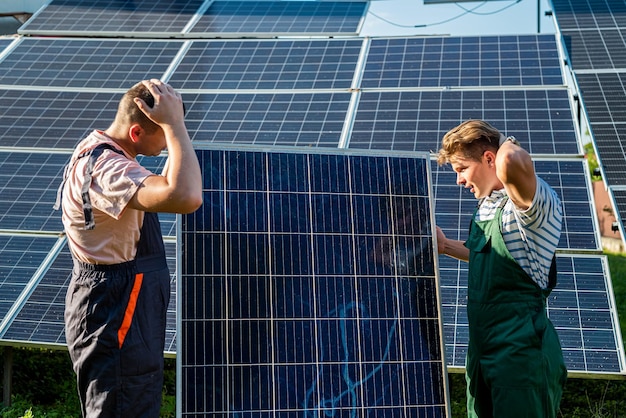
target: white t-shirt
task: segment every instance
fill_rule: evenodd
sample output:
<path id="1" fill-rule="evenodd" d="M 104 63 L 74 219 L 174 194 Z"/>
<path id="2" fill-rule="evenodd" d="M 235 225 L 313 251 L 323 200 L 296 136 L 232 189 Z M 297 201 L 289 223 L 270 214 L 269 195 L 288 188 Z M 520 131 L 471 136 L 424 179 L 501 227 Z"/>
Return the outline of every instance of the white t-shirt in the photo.
<path id="1" fill-rule="evenodd" d="M 561 233 L 563 214 L 561 202 L 556 193 L 545 181 L 537 176 L 537 189 L 530 207 L 525 210 L 518 209 L 510 199 L 504 204 L 502 216 L 502 232 L 504 241 L 511 255 L 531 278 L 544 290 L 548 285 L 548 276 L 553 256 L 559 242 Z M 486 198 L 482 202 L 476 214 L 476 220 L 488 220 L 493 218 L 500 203 L 506 196 L 505 189 L 494 191 Z"/>
<path id="2" fill-rule="evenodd" d="M 133 260 L 136 254 L 136 245 L 139 239 L 144 212 L 126 207 L 144 180 L 153 173 L 142 166 L 127 154 L 121 155 L 111 150 L 105 149 L 94 165 L 91 188 L 89 192 L 94 214 L 95 228 L 91 230 L 84 230 L 85 222 L 81 193 L 88 157 L 81 158 L 72 166 L 78 155 L 102 143 L 109 143 L 115 148 L 123 151 L 116 143 L 100 131 L 94 131 L 77 146 L 70 163 L 71 168 L 63 190 L 62 208 L 63 214 L 62 218 L 71 251 L 78 260 L 93 264 L 113 264 Z"/>

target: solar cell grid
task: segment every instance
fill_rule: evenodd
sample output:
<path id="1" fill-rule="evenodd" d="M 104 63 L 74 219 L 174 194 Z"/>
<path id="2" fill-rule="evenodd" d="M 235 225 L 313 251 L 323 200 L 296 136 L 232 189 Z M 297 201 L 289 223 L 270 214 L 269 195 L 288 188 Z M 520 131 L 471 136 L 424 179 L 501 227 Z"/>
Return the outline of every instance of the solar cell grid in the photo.
<path id="1" fill-rule="evenodd" d="M 256 2 L 242 1 L 214 1 L 190 31 L 194 34 L 209 33 L 234 34 L 239 35 L 249 33 L 260 34 L 264 33 L 273 36 L 281 33 L 294 35 L 299 34 L 357 34 L 367 3 L 360 1 L 341 1 L 337 2 L 269 1 Z"/>
<path id="2" fill-rule="evenodd" d="M 356 39 L 350 40 L 286 40 L 194 41 L 173 74 L 169 81 L 178 88 L 185 89 L 307 89 L 350 88 L 353 78 L 363 41 Z"/>
<path id="3" fill-rule="evenodd" d="M 63 91 L 11 90 L 0 90 L 0 146 L 7 147 L 35 147 L 47 149 L 73 149 L 77 143 L 95 128 L 105 129 L 114 118 L 120 95 L 112 93 L 82 92 Z M 107 126 L 93 126 L 105 122 Z"/>
<path id="4" fill-rule="evenodd" d="M 567 255 L 559 254 L 557 258 L 558 284 L 548 299 L 548 315 L 555 327 L 559 336 L 567 369 L 572 373 L 623 373 L 625 369 L 621 338 L 616 329 L 618 323 L 615 306 L 607 294 L 610 280 L 605 257 L 601 256 Z M 448 366 L 464 367 L 468 339 L 466 310 L 467 264 L 441 256 L 440 259 L 442 307 Z"/>
<path id="5" fill-rule="evenodd" d="M 62 232 L 61 214 L 52 208 L 56 199 L 56 190 L 60 182 L 63 169 L 70 155 L 43 153 L 11 152 L 0 152 L 0 229 L 25 231 L 54 232 Z"/>
<path id="6" fill-rule="evenodd" d="M 198 414 L 233 416 L 244 414 L 283 416 L 306 413 L 384 416 L 400 414 L 446 416 L 442 349 L 437 322 L 438 314 L 428 202 L 428 158 L 341 154 L 202 150 L 200 156 L 204 174 L 205 202 L 200 211 L 182 218 L 183 270 L 181 281 L 181 320 L 183 416 Z"/>
<path id="7" fill-rule="evenodd" d="M 322 146 L 337 147 L 340 139 L 350 99 L 350 93 L 279 93 L 193 94 L 185 95 L 187 107 L 186 123 L 193 141 L 197 143 L 223 143 L 269 145 Z"/>
<path id="8" fill-rule="evenodd" d="M 128 89 L 139 80 L 151 78 L 161 78 L 182 46 L 182 42 L 168 41 L 88 40 L 67 39 L 25 38 L 0 62 L 0 84 L 8 86 L 25 86 Z"/>
<path id="9" fill-rule="evenodd" d="M 438 151 L 441 139 L 447 131 L 467 119 L 486 119 L 503 132 L 515 135 L 531 154 L 578 154 L 579 152 L 567 89 L 551 90 L 519 90 L 415 91 L 363 92 L 359 100 L 348 148 L 423 151 Z"/>
<path id="10" fill-rule="evenodd" d="M 80 34 L 92 36 L 120 35 L 129 34 L 148 33 L 154 38 L 176 35 L 182 31 L 205 0 L 119 0 L 105 2 L 98 2 L 91 0 L 54 0 L 18 29 L 19 34 L 42 35 L 59 34 L 57 35 Z"/>
<path id="11" fill-rule="evenodd" d="M 58 238 L 49 236 L 42 236 L 38 237 L 21 235 L 17 236 L 5 235 L 0 235 L 0 293 L 2 296 L 0 299 L 0 318 L 4 319 L 15 303 L 55 244 Z"/>
<path id="12" fill-rule="evenodd" d="M 552 5 L 559 27 L 564 30 L 571 29 L 583 30 L 586 29 L 626 28 L 626 3 L 622 0 L 552 0 Z"/>
<path id="13" fill-rule="evenodd" d="M 0 337 L 4 340 L 19 341 L 41 346 L 60 345 L 65 345 L 64 320 L 65 298 L 73 267 L 73 263 L 69 249 L 66 245 L 55 259 L 12 323 Z M 165 353 L 173 354 L 176 350 L 176 278 L 175 274 L 176 258 L 175 244 L 167 241 L 165 245 L 171 276 L 171 297 L 167 312 L 167 319 Z"/>
<path id="14" fill-rule="evenodd" d="M 545 35 L 529 36 L 444 37 L 372 39 L 363 76 L 362 87 L 367 88 L 413 87 L 480 86 L 494 86 L 563 85 L 556 40 L 553 36 Z"/>
<path id="15" fill-rule="evenodd" d="M 592 29 L 581 31 L 569 30 L 562 33 L 563 39 L 568 55 L 571 67 L 576 71 L 585 70 L 622 69 L 626 68 L 626 28 L 624 29 L 610 29 L 598 30 Z"/>

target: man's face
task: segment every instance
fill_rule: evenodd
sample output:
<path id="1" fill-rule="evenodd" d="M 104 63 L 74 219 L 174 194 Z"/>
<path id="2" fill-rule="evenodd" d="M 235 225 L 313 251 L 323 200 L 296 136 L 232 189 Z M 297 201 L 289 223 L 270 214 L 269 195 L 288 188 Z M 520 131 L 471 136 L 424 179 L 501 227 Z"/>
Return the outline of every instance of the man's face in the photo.
<path id="1" fill-rule="evenodd" d="M 166 149 L 166 144 L 165 135 L 162 129 L 159 128 L 152 133 L 147 133 L 143 136 L 141 145 L 141 149 L 140 154 L 148 156 L 158 156 L 162 151 Z"/>
<path id="2" fill-rule="evenodd" d="M 490 195 L 495 188 L 498 181 L 495 172 L 494 160 L 484 152 L 479 162 L 473 159 L 457 157 L 451 161 L 451 165 L 457 176 L 457 184 L 469 189 L 474 195 L 477 200 Z"/>

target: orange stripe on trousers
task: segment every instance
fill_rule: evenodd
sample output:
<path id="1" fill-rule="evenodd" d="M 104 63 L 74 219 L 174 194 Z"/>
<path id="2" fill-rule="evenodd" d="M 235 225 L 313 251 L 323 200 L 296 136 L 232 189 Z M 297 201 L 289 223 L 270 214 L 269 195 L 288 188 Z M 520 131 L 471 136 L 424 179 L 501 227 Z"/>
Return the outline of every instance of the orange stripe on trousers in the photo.
<path id="1" fill-rule="evenodd" d="M 137 302 L 141 286 L 143 279 L 143 273 L 138 273 L 135 277 L 135 281 L 132 288 L 129 301 L 125 311 L 123 321 L 119 330 L 118 331 L 118 336 L 119 348 L 121 349 L 126 336 L 131 325 Z"/>

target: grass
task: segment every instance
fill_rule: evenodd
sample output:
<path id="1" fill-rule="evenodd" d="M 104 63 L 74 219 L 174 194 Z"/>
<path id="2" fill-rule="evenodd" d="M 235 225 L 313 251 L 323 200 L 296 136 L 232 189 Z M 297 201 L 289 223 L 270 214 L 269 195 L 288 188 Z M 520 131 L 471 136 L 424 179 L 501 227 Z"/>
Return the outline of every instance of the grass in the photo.
<path id="1" fill-rule="evenodd" d="M 80 418 L 80 409 L 73 372 L 67 352 L 24 348 L 14 349 L 14 368 L 12 405 L 8 407 L 0 405 L 0 416 L 7 418 Z M 568 379 L 563 396 L 559 418 L 626 418 L 626 380 L 582 379 Z M 622 335 L 626 335 L 626 255 L 607 253 Z M 164 392 L 161 417 L 170 418 L 175 416 L 175 359 L 166 359 Z M 465 396 L 465 380 L 462 374 L 449 374 L 452 418 L 466 417 Z M 0 347 L 0 357 L 4 352 L 8 347 Z"/>

